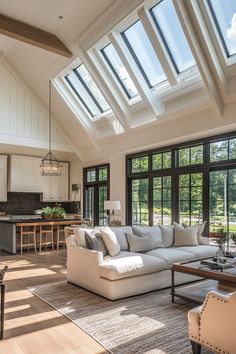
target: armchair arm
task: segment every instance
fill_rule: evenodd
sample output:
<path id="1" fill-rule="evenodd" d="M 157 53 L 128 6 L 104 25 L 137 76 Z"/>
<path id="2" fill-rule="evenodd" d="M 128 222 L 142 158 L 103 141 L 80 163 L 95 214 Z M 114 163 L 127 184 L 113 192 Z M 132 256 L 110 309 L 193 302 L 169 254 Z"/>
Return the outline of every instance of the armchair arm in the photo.
<path id="1" fill-rule="evenodd" d="M 235 335 L 236 331 L 236 292 L 228 295 L 224 295 L 211 291 L 213 292 L 209 292 L 203 304 L 200 314 L 199 313 L 200 319 L 199 334 L 200 340 L 199 342 L 205 345 L 214 351 L 219 352 L 234 353 L 236 346 L 236 339 Z"/>

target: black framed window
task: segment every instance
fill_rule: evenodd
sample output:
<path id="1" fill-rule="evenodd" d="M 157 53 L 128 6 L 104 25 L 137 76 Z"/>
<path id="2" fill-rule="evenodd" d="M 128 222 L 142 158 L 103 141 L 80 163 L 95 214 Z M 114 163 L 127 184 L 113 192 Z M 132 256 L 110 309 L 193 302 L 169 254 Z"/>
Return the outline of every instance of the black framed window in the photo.
<path id="1" fill-rule="evenodd" d="M 189 225 L 206 221 L 205 236 L 209 230 L 212 234 L 217 228 L 222 227 L 229 233 L 236 232 L 236 131 L 225 134 L 196 140 L 162 148 L 133 154 L 126 156 L 127 172 L 127 224 L 137 223 L 150 225 L 163 224 L 169 224 L 174 221 Z M 137 186 L 140 180 L 145 181 L 145 193 L 146 199 L 142 198 L 143 188 Z M 137 193 L 138 189 L 142 192 Z"/>
<path id="2" fill-rule="evenodd" d="M 111 70 L 115 76 L 121 87 L 129 99 L 134 97 L 138 95 L 138 92 L 131 78 L 121 60 L 114 47 L 111 42 L 108 45 L 101 50 L 101 52 Z"/>
<path id="3" fill-rule="evenodd" d="M 104 201 L 109 199 L 110 189 L 110 177 L 109 164 L 102 165 L 84 168 L 83 172 L 84 180 L 84 197 L 83 210 L 85 218 L 89 218 L 94 226 L 101 226 L 107 224 L 107 212 L 104 208 Z"/>
<path id="4" fill-rule="evenodd" d="M 121 34 L 127 46 L 137 65 L 147 84 L 149 88 L 151 88 L 162 82 L 167 80 L 165 74 L 157 57 L 149 39 L 146 33 L 140 20 L 138 20 L 123 32 Z"/>
<path id="5" fill-rule="evenodd" d="M 90 115 L 93 117 L 103 113 L 111 109 L 105 98 L 98 87 L 90 74 L 83 63 L 76 68 L 72 70 L 69 74 L 64 77 L 69 86 L 73 91 L 81 102 Z"/>

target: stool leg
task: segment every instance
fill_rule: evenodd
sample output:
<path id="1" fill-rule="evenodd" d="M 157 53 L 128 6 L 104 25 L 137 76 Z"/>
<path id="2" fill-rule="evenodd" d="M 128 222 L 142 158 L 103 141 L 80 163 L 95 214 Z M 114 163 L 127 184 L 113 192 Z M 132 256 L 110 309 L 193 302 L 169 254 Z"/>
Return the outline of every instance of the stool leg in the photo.
<path id="1" fill-rule="evenodd" d="M 35 254 L 37 250 L 36 247 L 36 227 L 34 227 L 34 242 Z"/>
<path id="2" fill-rule="evenodd" d="M 3 339 L 4 337 L 4 322 L 5 312 L 4 314 L 5 310 L 5 284 L 1 284 L 1 334 L 0 339 Z"/>
<path id="3" fill-rule="evenodd" d="M 41 250 L 42 236 L 42 230 L 40 225 L 40 238 L 39 243 L 40 241 L 39 246 L 39 251 L 41 254 Z"/>
<path id="4" fill-rule="evenodd" d="M 57 229 L 57 250 L 59 250 L 59 246 L 60 236 L 60 228 L 58 224 Z"/>
<path id="5" fill-rule="evenodd" d="M 54 244 L 53 235 L 54 237 L 53 232 L 53 226 L 51 229 L 51 233 L 52 237 L 51 235 L 52 239 L 52 250 L 54 250 Z"/>
<path id="6" fill-rule="evenodd" d="M 21 227 L 20 241 L 21 243 L 21 255 L 22 253 L 22 244 L 23 240 L 22 229 L 24 228 Z"/>

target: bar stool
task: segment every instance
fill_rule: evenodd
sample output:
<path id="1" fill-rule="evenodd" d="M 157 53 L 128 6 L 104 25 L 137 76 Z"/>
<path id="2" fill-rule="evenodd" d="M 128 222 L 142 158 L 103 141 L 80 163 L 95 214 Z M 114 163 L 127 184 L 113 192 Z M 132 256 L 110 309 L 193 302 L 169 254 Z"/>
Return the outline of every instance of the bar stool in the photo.
<path id="1" fill-rule="evenodd" d="M 54 250 L 53 233 L 53 222 L 44 222 L 39 224 L 39 252 L 41 252 L 41 248 L 42 246 L 46 246 L 46 250 L 47 250 L 47 246 L 50 245 L 52 246 L 52 250 Z"/>
<path id="2" fill-rule="evenodd" d="M 56 241 L 57 249 L 58 251 L 61 243 L 62 244 L 65 245 L 66 243 L 64 231 L 64 223 L 60 224 L 60 222 L 58 222 L 56 226 L 57 228 L 57 237 Z"/>
<path id="3" fill-rule="evenodd" d="M 36 224 L 34 223 L 18 223 L 17 225 L 20 229 L 19 233 L 16 234 L 20 236 L 20 243 L 21 255 L 22 253 L 23 248 L 27 247 L 29 252 L 29 248 L 33 246 L 36 253 Z"/>

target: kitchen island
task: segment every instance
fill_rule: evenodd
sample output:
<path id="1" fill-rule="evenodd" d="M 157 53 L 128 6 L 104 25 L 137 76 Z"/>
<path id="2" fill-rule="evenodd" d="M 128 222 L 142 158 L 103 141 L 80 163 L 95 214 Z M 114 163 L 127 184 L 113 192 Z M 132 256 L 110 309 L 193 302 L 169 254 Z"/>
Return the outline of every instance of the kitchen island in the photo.
<path id="1" fill-rule="evenodd" d="M 29 219 L 22 219 L 17 219 L 0 220 L 0 250 L 6 251 L 12 254 L 16 254 L 17 250 L 17 232 L 19 225 L 19 224 L 24 223 L 34 224 L 36 227 L 43 223 L 50 222 L 52 222 L 53 226 L 57 227 L 58 225 L 67 226 L 78 224 L 81 224 L 81 220 L 68 218 L 54 219 L 35 218 Z"/>

